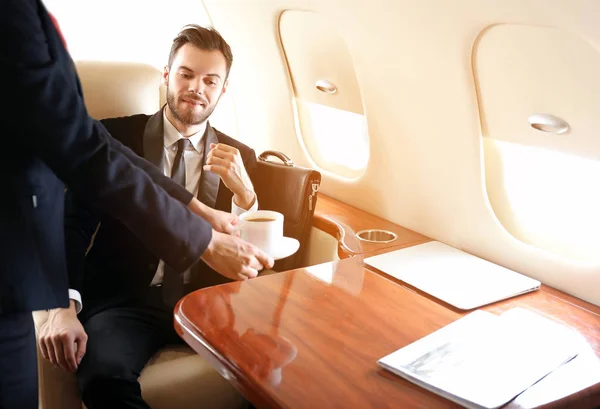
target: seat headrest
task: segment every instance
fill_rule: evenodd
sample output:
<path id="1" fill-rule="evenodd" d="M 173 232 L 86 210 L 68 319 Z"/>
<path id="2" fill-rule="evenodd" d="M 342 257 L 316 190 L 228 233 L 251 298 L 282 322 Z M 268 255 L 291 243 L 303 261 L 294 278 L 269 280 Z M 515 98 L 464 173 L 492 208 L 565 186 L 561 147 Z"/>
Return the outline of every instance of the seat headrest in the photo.
<path id="1" fill-rule="evenodd" d="M 76 61 L 76 67 L 82 85 L 85 103 L 89 114 L 96 119 L 131 115 L 141 113 L 152 114 L 159 110 L 161 105 L 160 92 L 161 86 L 161 71 L 154 67 L 143 63 L 126 62 Z"/>

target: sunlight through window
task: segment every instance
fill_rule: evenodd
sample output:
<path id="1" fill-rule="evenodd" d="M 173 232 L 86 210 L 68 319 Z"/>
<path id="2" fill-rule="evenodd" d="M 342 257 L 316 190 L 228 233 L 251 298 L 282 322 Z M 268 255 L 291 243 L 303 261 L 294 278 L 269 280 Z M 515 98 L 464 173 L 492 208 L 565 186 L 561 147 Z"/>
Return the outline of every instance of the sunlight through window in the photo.
<path id="1" fill-rule="evenodd" d="M 329 107 L 324 105 L 308 102 L 298 101 L 308 112 L 312 134 L 319 156 L 327 163 L 349 168 L 354 171 L 359 171 L 365 168 L 368 162 L 369 150 L 366 126 L 366 121 L 364 115 Z"/>
<path id="2" fill-rule="evenodd" d="M 600 252 L 600 243 L 597 238 L 600 230 L 600 191 L 598 184 L 600 177 L 600 161 L 585 158 L 537 147 L 530 147 L 508 142 L 490 140 L 486 142 L 486 154 L 491 163 L 486 159 L 486 172 L 489 173 L 487 187 L 494 210 L 502 223 L 513 235 L 523 241 L 566 257 L 586 262 L 598 262 Z M 502 159 L 494 161 L 494 157 Z"/>

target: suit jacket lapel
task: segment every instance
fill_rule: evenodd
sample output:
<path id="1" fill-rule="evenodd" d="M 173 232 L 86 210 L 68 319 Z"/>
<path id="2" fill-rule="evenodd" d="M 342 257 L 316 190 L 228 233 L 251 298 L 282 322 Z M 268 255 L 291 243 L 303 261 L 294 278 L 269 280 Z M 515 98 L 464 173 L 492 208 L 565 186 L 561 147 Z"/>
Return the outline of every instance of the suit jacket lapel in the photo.
<path id="1" fill-rule="evenodd" d="M 143 135 L 143 150 L 144 158 L 156 166 L 162 171 L 163 169 L 163 158 L 164 138 L 163 115 L 163 111 L 161 108 L 157 113 L 150 117 L 145 127 Z"/>
<path id="2" fill-rule="evenodd" d="M 144 158 L 162 170 L 163 166 L 164 133 L 163 114 L 162 109 L 150 117 L 145 127 L 143 135 L 143 144 Z M 218 174 L 202 170 L 201 175 L 198 195 L 198 199 L 203 203 L 211 208 L 215 208 L 216 200 L 220 182 L 220 178 Z M 204 139 L 204 148 L 202 166 L 205 164 L 207 155 L 210 149 L 210 143 L 219 143 L 218 137 L 212 127 L 207 123 Z"/>
<path id="3" fill-rule="evenodd" d="M 198 199 L 203 203 L 211 208 L 215 208 L 216 200 L 220 182 L 220 177 L 216 173 L 202 170 L 198 194 Z M 210 149 L 210 144 L 212 143 L 219 144 L 218 137 L 208 122 L 207 125 L 204 137 L 204 148 L 202 166 L 206 163 L 207 155 Z"/>

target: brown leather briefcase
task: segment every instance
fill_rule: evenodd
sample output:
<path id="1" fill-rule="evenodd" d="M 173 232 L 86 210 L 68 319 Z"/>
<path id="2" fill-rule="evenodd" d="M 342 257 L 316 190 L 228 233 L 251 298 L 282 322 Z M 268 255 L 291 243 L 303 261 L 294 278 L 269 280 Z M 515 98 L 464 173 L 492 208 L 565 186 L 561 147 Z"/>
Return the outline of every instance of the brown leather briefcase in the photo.
<path id="1" fill-rule="evenodd" d="M 299 239 L 300 245 L 298 252 L 291 256 L 276 262 L 273 270 L 282 271 L 301 267 L 307 250 L 313 215 L 315 210 L 318 190 L 321 182 L 321 173 L 315 170 L 298 166 L 286 155 L 280 152 L 268 150 L 259 155 L 254 187 L 258 200 L 260 209 L 277 211 L 284 215 L 284 236 Z M 278 158 L 282 163 L 270 161 L 271 157 Z"/>

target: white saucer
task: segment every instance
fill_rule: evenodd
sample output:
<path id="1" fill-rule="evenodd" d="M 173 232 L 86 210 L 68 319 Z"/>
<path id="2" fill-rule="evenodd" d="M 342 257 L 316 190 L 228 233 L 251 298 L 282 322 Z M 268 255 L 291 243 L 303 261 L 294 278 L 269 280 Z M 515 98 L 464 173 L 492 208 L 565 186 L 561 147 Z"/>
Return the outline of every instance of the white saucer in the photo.
<path id="1" fill-rule="evenodd" d="M 279 260 L 290 256 L 297 252 L 300 244 L 298 240 L 294 238 L 286 237 L 282 237 L 282 239 L 279 243 L 275 251 L 271 255 L 274 260 Z"/>

